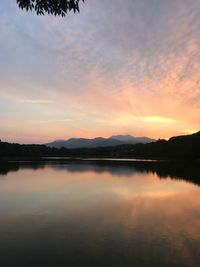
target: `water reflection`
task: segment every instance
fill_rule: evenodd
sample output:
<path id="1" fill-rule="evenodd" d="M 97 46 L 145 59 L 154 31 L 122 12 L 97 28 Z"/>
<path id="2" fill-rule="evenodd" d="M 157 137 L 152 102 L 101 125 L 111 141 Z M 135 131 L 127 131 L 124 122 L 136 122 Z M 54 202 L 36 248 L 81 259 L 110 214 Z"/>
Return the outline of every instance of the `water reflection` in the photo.
<path id="1" fill-rule="evenodd" d="M 12 163 L 3 171 L 5 179 L 0 181 L 0 266 L 46 266 L 50 267 L 75 266 L 123 266 L 167 266 L 174 267 L 185 266 L 198 267 L 200 260 L 200 187 L 192 183 L 187 183 L 182 180 L 172 179 L 172 173 L 174 178 L 185 179 L 192 181 L 198 177 L 198 166 L 190 168 L 195 172 L 189 176 L 189 171 L 181 171 L 179 165 L 174 169 L 168 165 L 161 169 L 163 163 L 153 164 L 139 164 L 91 162 L 59 162 L 35 162 L 33 167 L 31 162 Z M 158 174 L 162 175 L 167 179 L 160 179 Z"/>
<path id="2" fill-rule="evenodd" d="M 44 161 L 32 161 L 0 162 L 0 175 L 6 175 L 10 172 L 14 172 L 23 169 L 31 169 L 36 170 L 45 168 L 45 166 L 49 166 L 56 170 L 65 170 L 72 173 L 75 172 L 85 172 L 92 171 L 97 173 L 101 173 L 108 172 L 114 176 L 124 176 L 124 175 L 132 177 L 134 174 L 141 173 L 155 173 L 160 179 L 168 178 L 180 180 L 184 180 L 195 184 L 200 185 L 200 166 L 199 162 L 172 162 L 164 161 L 152 162 L 138 161 L 134 162 L 118 161 L 119 162 L 113 161 L 90 160 L 86 161 L 78 160 L 77 161 L 71 160 L 60 160 L 50 161 L 52 160 Z"/>

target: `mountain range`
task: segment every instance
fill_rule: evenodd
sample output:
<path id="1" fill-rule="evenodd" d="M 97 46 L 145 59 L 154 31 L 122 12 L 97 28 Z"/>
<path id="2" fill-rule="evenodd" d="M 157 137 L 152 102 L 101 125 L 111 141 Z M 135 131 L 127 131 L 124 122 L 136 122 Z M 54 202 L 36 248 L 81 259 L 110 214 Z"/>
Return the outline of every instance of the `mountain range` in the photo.
<path id="1" fill-rule="evenodd" d="M 126 144 L 136 144 L 140 143 L 144 144 L 149 143 L 157 141 L 156 140 L 146 137 L 136 137 L 129 135 L 114 135 L 108 138 L 99 137 L 91 139 L 81 138 L 71 138 L 67 140 L 56 140 L 50 143 L 45 144 L 46 146 L 51 147 L 60 148 L 62 147 L 71 149 L 78 148 L 86 148 L 105 147 L 109 147 Z"/>
<path id="2" fill-rule="evenodd" d="M 196 160 L 200 162 L 200 130 L 199 132 L 189 135 L 171 137 L 169 140 L 160 139 L 157 141 L 143 144 L 145 143 L 130 144 L 131 139 L 126 143 L 120 145 L 93 147 L 96 142 L 95 140 L 91 147 L 74 148 L 76 149 L 50 147 L 43 145 L 31 144 L 33 145 L 20 144 L 4 142 L 0 140 L 0 159 L 7 160 L 11 158 L 22 158 L 26 160 L 29 159 L 42 159 L 45 157 L 66 157 L 75 159 L 76 158 L 108 158 L 112 159 L 114 158 L 139 159 L 143 159 L 186 160 Z M 123 136 L 119 136 L 120 141 L 116 137 L 106 138 L 108 139 L 112 139 L 113 143 L 118 141 L 122 142 L 127 139 Z M 153 139 L 149 139 L 142 139 L 142 141 L 149 141 Z M 103 140 L 100 138 L 101 142 Z M 141 139 L 138 140 L 141 142 Z"/>

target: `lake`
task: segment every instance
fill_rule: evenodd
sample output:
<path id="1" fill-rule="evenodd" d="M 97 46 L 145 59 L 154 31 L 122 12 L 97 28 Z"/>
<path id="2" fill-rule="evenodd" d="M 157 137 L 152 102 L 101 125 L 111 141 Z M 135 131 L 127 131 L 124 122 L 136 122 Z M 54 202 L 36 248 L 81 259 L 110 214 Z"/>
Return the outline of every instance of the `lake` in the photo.
<path id="1" fill-rule="evenodd" d="M 200 267 L 200 172 L 198 164 L 159 162 L 129 162 L 84 161 L 50 160 L 39 162 L 12 162 L 0 165 L 0 266 L 52 267 L 75 266 L 79 267 L 100 266 L 104 267 L 155 266 Z"/>

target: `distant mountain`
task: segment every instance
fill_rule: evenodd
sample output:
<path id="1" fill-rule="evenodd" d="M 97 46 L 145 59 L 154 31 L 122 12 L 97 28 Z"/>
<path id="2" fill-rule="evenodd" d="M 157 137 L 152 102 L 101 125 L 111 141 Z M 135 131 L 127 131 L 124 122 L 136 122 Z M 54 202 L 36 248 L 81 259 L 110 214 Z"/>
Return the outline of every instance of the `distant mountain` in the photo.
<path id="1" fill-rule="evenodd" d="M 155 142 L 155 140 L 147 137 L 134 137 L 130 135 L 115 135 L 108 138 L 105 138 L 99 137 L 91 139 L 81 138 L 73 138 L 66 140 L 57 140 L 50 143 L 46 144 L 46 146 L 51 147 L 59 148 L 63 147 L 71 149 L 78 148 L 87 148 L 104 147 L 108 147 L 126 144 L 136 144 L 140 143 L 147 144 L 145 143 Z"/>
<path id="2" fill-rule="evenodd" d="M 114 135 L 109 138 L 112 139 L 118 140 L 126 144 L 133 144 L 142 143 L 144 144 L 154 142 L 157 140 L 146 137 L 136 137 L 129 135 Z"/>
<path id="3" fill-rule="evenodd" d="M 145 143 L 130 144 L 131 140 L 130 136 L 113 136 L 109 138 L 105 138 L 83 139 L 84 138 L 76 139 L 76 138 L 65 141 L 59 140 L 54 143 L 52 147 L 50 147 L 43 145 L 27 145 L 15 144 L 0 141 L 0 160 L 7 160 L 10 158 L 18 159 L 16 158 L 29 159 L 37 159 L 44 157 L 55 157 L 84 158 L 120 158 L 155 159 L 192 160 L 196 160 L 200 163 L 200 135 L 200 131 L 191 135 L 173 137 L 168 140 L 160 140 L 144 144 Z M 75 149 L 64 148 L 60 149 L 53 147 L 56 145 L 63 146 L 63 142 L 68 144 L 71 143 L 71 146 L 82 146 Z M 124 137 L 127 142 L 122 144 Z M 200 171 L 200 164 L 198 166 Z M 85 147 L 87 143 L 87 147 Z"/>

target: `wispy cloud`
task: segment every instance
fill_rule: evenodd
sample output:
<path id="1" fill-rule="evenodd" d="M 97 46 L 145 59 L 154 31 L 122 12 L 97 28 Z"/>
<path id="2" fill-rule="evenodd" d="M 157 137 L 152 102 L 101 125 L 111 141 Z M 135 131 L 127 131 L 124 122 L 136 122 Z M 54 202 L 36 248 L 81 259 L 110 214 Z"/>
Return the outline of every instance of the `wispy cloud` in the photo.
<path id="1" fill-rule="evenodd" d="M 28 104 L 42 104 L 46 105 L 55 103 L 56 102 L 51 100 L 45 99 L 17 99 L 18 102 Z"/>
<path id="2" fill-rule="evenodd" d="M 96 135 L 108 135 L 119 132 L 124 132 L 136 135 L 149 135 L 153 137 L 167 137 L 174 134 L 180 134 L 200 127 L 200 37 L 199 33 L 200 23 L 200 2 L 195 0 L 188 1 L 176 0 L 161 1 L 149 0 L 128 0 L 124 1 L 118 0 L 87 1 L 78 15 L 70 15 L 66 18 L 55 18 L 50 16 L 40 17 L 20 11 L 11 1 L 3 0 L 0 21 L 0 38 L 1 44 L 0 59 L 0 101 L 10 99 L 22 105 L 24 113 L 33 112 L 32 117 L 36 116 L 29 106 L 39 108 L 35 121 L 47 122 L 52 133 L 51 137 L 81 135 L 89 136 Z M 70 129 L 64 126 L 65 122 L 61 118 L 72 118 L 66 121 L 70 125 Z M 42 118 L 38 117 L 38 112 L 42 113 Z M 56 123 L 57 130 L 54 129 Z"/>
<path id="3" fill-rule="evenodd" d="M 161 124 L 159 123 L 164 124 L 170 124 L 177 123 L 177 120 L 170 118 L 163 117 L 159 116 L 145 116 L 147 117 L 142 117 L 141 120 L 145 122 L 157 123 Z"/>
<path id="4" fill-rule="evenodd" d="M 67 123 L 72 122 L 74 121 L 70 118 L 63 118 L 65 119 L 50 120 L 42 120 L 32 121 L 36 124 L 52 124 L 55 123 L 53 124 L 60 123 Z"/>

